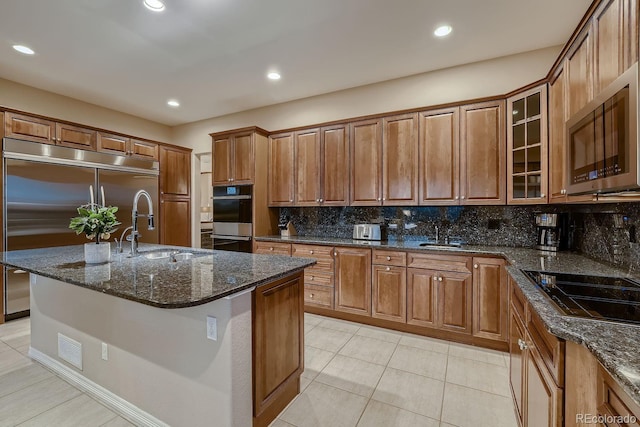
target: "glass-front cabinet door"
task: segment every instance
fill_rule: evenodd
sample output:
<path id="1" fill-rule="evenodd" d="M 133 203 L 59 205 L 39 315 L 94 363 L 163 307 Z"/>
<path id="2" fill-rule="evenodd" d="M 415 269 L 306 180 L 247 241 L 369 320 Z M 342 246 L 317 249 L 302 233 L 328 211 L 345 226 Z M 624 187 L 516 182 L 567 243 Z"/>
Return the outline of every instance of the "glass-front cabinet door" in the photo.
<path id="1" fill-rule="evenodd" d="M 548 175 L 547 138 L 547 89 L 545 84 L 510 97 L 507 101 L 508 164 L 508 204 L 534 204 L 547 203 L 547 179 Z"/>

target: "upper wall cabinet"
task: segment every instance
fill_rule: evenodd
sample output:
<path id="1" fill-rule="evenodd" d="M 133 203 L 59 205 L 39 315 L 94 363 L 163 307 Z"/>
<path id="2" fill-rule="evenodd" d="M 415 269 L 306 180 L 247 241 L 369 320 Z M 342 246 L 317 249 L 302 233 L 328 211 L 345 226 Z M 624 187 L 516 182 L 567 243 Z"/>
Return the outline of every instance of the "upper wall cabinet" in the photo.
<path id="1" fill-rule="evenodd" d="M 317 128 L 295 132 L 294 136 L 294 150 L 295 166 L 294 173 L 295 177 L 294 188 L 294 204 L 297 206 L 316 206 L 320 204 L 321 168 L 321 145 L 320 130 Z"/>
<path id="2" fill-rule="evenodd" d="M 294 167 L 295 163 L 294 150 L 294 133 L 287 133 L 285 134 L 274 135 L 269 138 L 269 150 L 268 195 L 268 206 L 292 206 L 294 203 Z"/>
<path id="3" fill-rule="evenodd" d="M 160 194 L 164 197 L 190 197 L 191 166 L 191 150 L 183 149 L 176 147 L 161 146 L 160 151 Z"/>
<path id="4" fill-rule="evenodd" d="M 352 123 L 350 128 L 351 150 L 350 162 L 351 184 L 351 206 L 380 206 L 382 201 L 381 169 L 382 159 L 382 119 L 374 119 Z"/>
<path id="5" fill-rule="evenodd" d="M 102 132 L 98 132 L 97 139 L 97 150 L 101 152 L 105 152 L 113 154 L 137 157 L 158 160 L 158 145 L 155 143 L 145 141 L 135 140 L 125 136 L 115 134 L 111 134 Z"/>
<path id="6" fill-rule="evenodd" d="M 408 114 L 383 118 L 382 166 L 383 186 L 383 205 L 396 205 L 409 206 L 418 204 L 418 168 L 419 164 L 418 147 L 418 114 Z"/>
<path id="7" fill-rule="evenodd" d="M 191 246 L 191 206 L 190 193 L 191 171 L 191 150 L 170 146 L 160 146 L 159 151 L 159 157 L 160 177 L 159 181 L 160 193 L 160 210 L 159 217 L 160 243 L 170 245 Z"/>
<path id="8" fill-rule="evenodd" d="M 593 97 L 593 73 L 592 64 L 593 60 L 592 49 L 593 32 L 589 29 L 584 32 L 576 41 L 573 45 L 572 49 L 567 57 L 565 68 L 567 75 L 567 98 L 565 102 L 567 103 L 569 117 L 571 117 L 589 102 Z"/>
<path id="9" fill-rule="evenodd" d="M 459 107 L 435 110 L 419 113 L 419 204 L 424 205 L 450 205 L 459 204 Z"/>
<path id="10" fill-rule="evenodd" d="M 52 121 L 14 113 L 8 112 L 5 115 L 5 136 L 7 137 L 30 141 L 95 151 L 96 149 L 97 131 L 63 123 L 57 123 Z"/>
<path id="11" fill-rule="evenodd" d="M 470 205 L 488 205 L 505 204 L 506 200 L 505 169 L 504 101 L 500 100 L 468 105 L 460 107 L 461 115 L 460 164 L 460 203 Z"/>
<path id="12" fill-rule="evenodd" d="M 547 203 L 547 92 L 546 85 L 544 85 L 513 96 L 507 100 L 507 151 L 508 155 L 507 164 L 507 191 L 509 204 L 524 204 Z"/>
<path id="13" fill-rule="evenodd" d="M 320 204 L 324 206 L 347 206 L 350 202 L 350 197 L 349 150 L 349 124 L 342 124 L 334 126 L 324 127 L 320 129 L 321 137 L 321 147 L 320 158 L 322 166 L 321 175 L 321 187 Z"/>
<path id="14" fill-rule="evenodd" d="M 236 133 L 221 135 L 212 135 L 213 142 L 212 153 L 212 161 L 213 167 L 212 182 L 214 186 L 250 184 L 254 183 L 254 146 L 253 129 Z"/>

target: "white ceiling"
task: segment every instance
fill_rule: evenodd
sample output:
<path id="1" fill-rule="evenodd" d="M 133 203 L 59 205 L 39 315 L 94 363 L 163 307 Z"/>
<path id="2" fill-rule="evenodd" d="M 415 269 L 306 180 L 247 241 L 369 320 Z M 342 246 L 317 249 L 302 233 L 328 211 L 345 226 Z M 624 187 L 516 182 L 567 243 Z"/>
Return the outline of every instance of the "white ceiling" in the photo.
<path id="1" fill-rule="evenodd" d="M 590 0 L 185 0 L 165 0 L 166 10 L 160 13 L 148 11 L 139 0 L 0 0 L 0 77 L 124 112 L 172 126 L 202 119 L 458 65 L 565 43 L 590 4 Z M 445 39 L 435 39 L 432 31 L 440 22 L 453 25 L 453 33 Z M 37 52 L 31 57 L 16 53 L 10 46 L 17 43 L 26 44 Z M 282 78 L 279 82 L 268 81 L 264 75 L 272 68 L 281 72 Z M 170 97 L 179 100 L 182 107 L 172 108 L 165 104 Z"/>

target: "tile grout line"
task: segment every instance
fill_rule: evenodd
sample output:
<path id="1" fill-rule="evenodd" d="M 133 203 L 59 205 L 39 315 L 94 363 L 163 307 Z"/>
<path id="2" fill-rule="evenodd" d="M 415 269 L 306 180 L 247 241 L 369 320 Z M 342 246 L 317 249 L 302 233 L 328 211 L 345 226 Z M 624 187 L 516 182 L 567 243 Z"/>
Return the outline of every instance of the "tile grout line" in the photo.
<path id="1" fill-rule="evenodd" d="M 18 424 L 16 424 L 16 427 L 17 427 L 37 417 L 58 407 L 76 398 L 80 397 L 85 394 L 84 393 L 83 391 L 68 383 L 60 378 L 63 381 L 68 384 L 80 393 L 79 395 L 74 396 L 69 399 L 43 411 L 23 421 Z"/>

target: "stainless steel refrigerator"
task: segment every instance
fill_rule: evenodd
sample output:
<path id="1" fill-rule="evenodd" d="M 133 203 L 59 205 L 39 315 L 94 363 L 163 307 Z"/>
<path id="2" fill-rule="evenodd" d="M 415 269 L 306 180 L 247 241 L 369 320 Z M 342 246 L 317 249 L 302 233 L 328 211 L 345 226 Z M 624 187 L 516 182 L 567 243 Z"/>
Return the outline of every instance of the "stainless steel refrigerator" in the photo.
<path id="1" fill-rule="evenodd" d="M 99 189 L 103 188 L 107 205 L 118 206 L 117 218 L 122 224 L 112 236 L 111 241 L 120 235 L 125 228 L 131 225 L 131 213 L 134 195 L 141 188 L 152 194 L 154 213 L 158 214 L 158 163 L 154 161 L 34 143 L 5 138 L 3 142 L 4 172 L 4 228 L 5 250 L 15 250 L 87 243 L 85 235 L 77 235 L 68 228 L 70 219 L 77 215 L 77 207 L 90 201 L 89 187 L 93 188 L 95 201 L 102 203 Z M 22 270 L 6 268 L 4 272 L 5 320 L 29 315 L 29 275 Z M 141 242 L 158 243 L 158 230 L 148 231 L 141 223 Z M 140 213 L 145 213 L 146 203 L 139 206 Z"/>

